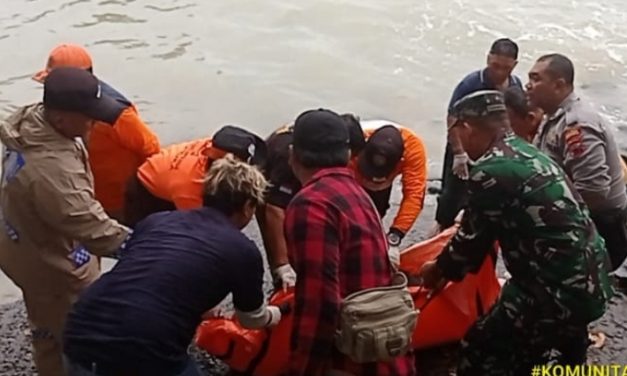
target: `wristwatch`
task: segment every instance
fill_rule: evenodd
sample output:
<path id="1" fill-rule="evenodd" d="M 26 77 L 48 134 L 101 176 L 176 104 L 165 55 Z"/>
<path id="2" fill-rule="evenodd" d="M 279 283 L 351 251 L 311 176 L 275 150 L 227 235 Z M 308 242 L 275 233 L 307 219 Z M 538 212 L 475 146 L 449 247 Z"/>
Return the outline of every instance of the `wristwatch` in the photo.
<path id="1" fill-rule="evenodd" d="M 388 233 L 387 238 L 388 243 L 392 246 L 399 246 L 401 241 L 401 238 L 397 233 L 393 232 L 389 232 L 391 233 Z"/>

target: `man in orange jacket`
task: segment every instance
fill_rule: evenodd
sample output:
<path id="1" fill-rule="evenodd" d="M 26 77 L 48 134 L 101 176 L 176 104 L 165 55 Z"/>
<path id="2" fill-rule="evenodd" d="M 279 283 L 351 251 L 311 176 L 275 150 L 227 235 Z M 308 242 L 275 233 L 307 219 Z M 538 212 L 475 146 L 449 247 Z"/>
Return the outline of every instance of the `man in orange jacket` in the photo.
<path id="1" fill-rule="evenodd" d="M 109 113 L 106 121 L 97 121 L 86 141 L 89 157 L 89 164 L 94 177 L 94 187 L 96 199 L 101 203 L 108 215 L 117 219 L 122 220 L 125 190 L 127 182 L 137 169 L 147 158 L 160 150 L 160 145 L 158 137 L 142 120 L 134 104 L 120 93 L 106 83 L 100 81 L 102 93 L 115 99 L 118 106 Z M 81 46 L 73 44 L 61 44 L 53 49 L 50 54 L 45 69 L 35 74 L 32 78 L 42 84 L 51 70 L 60 67 L 74 67 L 83 69 L 93 72 L 93 66 L 90 54 Z"/>
<path id="2" fill-rule="evenodd" d="M 371 122 L 362 122 L 367 141 L 365 147 L 351 163 L 356 175 L 357 180 L 365 189 L 372 199 L 382 219 L 390 206 L 390 199 L 393 183 L 396 177 L 401 176 L 402 192 L 402 198 L 399 210 L 387 234 L 391 253 L 398 252 L 398 248 L 403 238 L 411 228 L 422 210 L 426 191 L 427 161 L 425 148 L 421 139 L 409 128 L 385 121 L 375 121 Z"/>
<path id="3" fill-rule="evenodd" d="M 256 135 L 240 127 L 228 125 L 221 128 L 211 137 L 184 142 L 165 147 L 158 153 L 150 157 L 138 168 L 137 173 L 130 178 L 127 191 L 124 216 L 126 225 L 132 227 L 149 215 L 160 211 L 188 209 L 194 209 L 202 206 L 203 187 L 205 176 L 213 161 L 224 157 L 227 153 L 231 153 L 239 159 L 256 166 L 262 165 L 265 161 L 266 155 L 266 146 L 264 141 Z"/>

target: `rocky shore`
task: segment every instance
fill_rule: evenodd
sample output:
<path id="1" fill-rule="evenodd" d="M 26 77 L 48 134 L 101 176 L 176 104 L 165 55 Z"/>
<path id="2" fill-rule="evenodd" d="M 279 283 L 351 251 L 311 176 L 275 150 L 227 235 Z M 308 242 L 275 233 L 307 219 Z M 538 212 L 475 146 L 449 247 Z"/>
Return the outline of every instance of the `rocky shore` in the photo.
<path id="1" fill-rule="evenodd" d="M 37 374 L 32 363 L 32 352 L 29 340 L 30 333 L 26 319 L 24 307 L 21 301 L 0 305 L 0 376 L 28 376 Z M 590 347 L 589 354 L 589 363 L 606 365 L 613 364 L 627 365 L 627 296 L 619 292 L 611 303 L 609 309 L 601 319 L 591 325 L 591 330 L 603 332 L 605 339 L 601 348 Z M 418 364 L 421 375 L 454 375 L 453 369 L 456 357 L 456 345 L 451 345 L 418 353 Z M 423 213 L 415 226 L 403 242 L 403 247 L 424 239 L 425 235 L 432 225 L 435 207 L 435 196 L 429 195 L 426 200 Z M 223 363 L 195 349 L 191 349 L 194 356 L 201 361 L 203 368 L 207 375 L 227 375 L 229 371 Z M 399 198 L 398 186 L 392 198 L 395 205 L 384 221 L 387 226 L 396 211 Z M 261 246 L 260 239 L 256 225 L 254 223 L 244 231 Z M 501 266 L 499 274 L 504 273 Z"/>

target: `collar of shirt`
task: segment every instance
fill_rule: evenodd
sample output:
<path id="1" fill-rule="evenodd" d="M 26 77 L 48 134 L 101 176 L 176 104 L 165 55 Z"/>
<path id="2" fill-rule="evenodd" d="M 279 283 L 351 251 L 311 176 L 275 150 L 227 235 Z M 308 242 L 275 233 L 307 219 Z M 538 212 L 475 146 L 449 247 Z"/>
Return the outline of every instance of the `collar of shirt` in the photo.
<path id="1" fill-rule="evenodd" d="M 573 103 L 579 100 L 579 97 L 573 92 L 572 92 L 562 101 L 558 107 L 558 109 L 552 114 L 548 115 L 546 119 L 548 121 L 546 122 L 551 122 L 565 113 L 567 107 L 568 107 Z"/>
<path id="2" fill-rule="evenodd" d="M 484 87 L 489 88 L 495 88 L 495 85 L 490 81 L 488 76 L 486 72 L 488 68 L 485 68 L 480 71 L 480 80 L 482 84 Z M 516 81 L 513 76 L 514 75 L 510 75 L 508 79 L 508 83 L 510 87 L 516 85 Z"/>
<path id="3" fill-rule="evenodd" d="M 333 175 L 338 176 L 346 176 L 354 178 L 353 172 L 347 167 L 334 167 L 330 168 L 324 168 L 315 173 L 304 186 L 310 185 L 324 177 Z"/>
<path id="4" fill-rule="evenodd" d="M 213 208 L 204 206 L 195 209 L 191 209 L 191 211 L 197 211 L 202 218 L 211 218 L 222 223 L 223 225 L 232 227 L 237 228 L 233 222 L 226 215 L 219 211 Z"/>

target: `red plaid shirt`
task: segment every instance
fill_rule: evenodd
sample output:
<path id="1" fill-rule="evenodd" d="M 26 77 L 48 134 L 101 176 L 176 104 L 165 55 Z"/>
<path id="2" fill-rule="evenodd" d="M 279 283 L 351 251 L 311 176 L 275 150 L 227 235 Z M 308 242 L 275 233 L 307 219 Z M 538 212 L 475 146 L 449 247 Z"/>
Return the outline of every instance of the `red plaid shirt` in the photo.
<path id="1" fill-rule="evenodd" d="M 297 274 L 293 325 L 288 375 L 321 375 L 331 369 L 344 371 L 356 375 L 415 375 L 414 354 L 401 357 L 390 363 L 358 364 L 352 362 L 335 349 L 334 337 L 338 324 L 339 311 L 342 298 L 357 290 L 390 284 L 392 273 L 386 249 L 386 242 L 378 216 L 366 193 L 358 184 L 348 168 L 328 168 L 317 173 L 304 186 L 293 199 L 286 210 L 285 231 L 291 263 Z"/>

